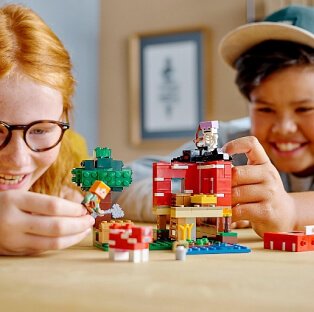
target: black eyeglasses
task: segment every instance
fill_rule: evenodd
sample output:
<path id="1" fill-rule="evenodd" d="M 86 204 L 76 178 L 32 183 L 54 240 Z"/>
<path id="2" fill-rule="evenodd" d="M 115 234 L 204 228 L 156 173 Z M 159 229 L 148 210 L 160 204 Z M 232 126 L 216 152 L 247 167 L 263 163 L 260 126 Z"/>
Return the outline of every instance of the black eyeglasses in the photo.
<path id="1" fill-rule="evenodd" d="M 23 138 L 26 144 L 32 151 L 39 152 L 43 152 L 51 149 L 57 145 L 61 141 L 65 131 L 70 128 L 69 124 L 64 122 L 48 120 L 38 120 L 40 121 L 35 121 L 27 125 L 10 125 L 0 120 L 0 150 L 2 149 L 9 143 L 12 136 L 12 130 L 23 130 Z"/>

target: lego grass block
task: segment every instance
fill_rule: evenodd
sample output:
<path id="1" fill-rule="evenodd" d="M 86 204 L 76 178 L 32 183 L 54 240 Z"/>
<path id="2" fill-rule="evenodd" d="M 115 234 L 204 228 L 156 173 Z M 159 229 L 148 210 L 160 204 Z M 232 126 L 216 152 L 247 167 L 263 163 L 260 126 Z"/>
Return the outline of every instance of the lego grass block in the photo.
<path id="1" fill-rule="evenodd" d="M 173 241 L 169 240 L 158 240 L 149 244 L 149 250 L 172 250 Z"/>

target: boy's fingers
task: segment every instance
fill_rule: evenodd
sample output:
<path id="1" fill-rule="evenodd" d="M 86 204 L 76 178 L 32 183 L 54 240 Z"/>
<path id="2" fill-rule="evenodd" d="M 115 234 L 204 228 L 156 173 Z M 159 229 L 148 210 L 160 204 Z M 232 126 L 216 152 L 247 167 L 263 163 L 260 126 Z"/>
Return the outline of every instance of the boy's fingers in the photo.
<path id="1" fill-rule="evenodd" d="M 232 186 L 256 184 L 261 183 L 265 180 L 265 174 L 267 174 L 267 170 L 264 165 L 247 165 L 245 166 L 236 166 L 232 168 Z"/>
<path id="2" fill-rule="evenodd" d="M 231 227 L 232 229 L 247 228 L 251 226 L 250 222 L 247 220 L 240 220 L 242 221 L 233 222 L 231 225 Z"/>
<path id="3" fill-rule="evenodd" d="M 248 220 L 253 223 L 256 222 L 267 219 L 267 214 L 268 216 L 270 212 L 271 214 L 271 209 L 269 209 L 264 205 L 260 203 L 251 203 L 247 204 L 239 204 L 233 207 L 232 210 L 232 221 L 235 222 L 242 220 Z"/>
<path id="4" fill-rule="evenodd" d="M 229 142 L 224 145 L 222 149 L 223 149 L 223 151 L 231 155 L 245 153 L 248 159 L 248 164 L 251 165 L 257 165 L 266 163 L 270 161 L 264 149 L 255 136 L 248 136 L 246 137 L 240 138 Z"/>
<path id="5" fill-rule="evenodd" d="M 234 205 L 239 204 L 252 203 L 265 202 L 271 200 L 275 194 L 273 190 L 271 189 L 267 189 L 261 184 L 249 184 L 251 185 L 234 186 L 232 189 L 232 204 Z"/>
<path id="6" fill-rule="evenodd" d="M 25 224 L 25 233 L 37 235 L 39 236 L 56 237 L 78 234 L 86 230 L 91 227 L 94 223 L 94 218 L 89 215 L 84 216 L 80 217 L 56 217 L 37 215 L 28 215 Z"/>
<path id="7" fill-rule="evenodd" d="M 64 249 L 78 243 L 79 242 L 88 235 L 91 231 L 91 229 L 87 229 L 86 231 L 77 234 L 60 237 L 46 237 L 29 234 L 26 235 L 25 239 L 25 243 L 32 252 L 32 253 L 36 253 L 36 251 L 40 252 L 41 251 L 51 250 Z"/>
<path id="8" fill-rule="evenodd" d="M 241 220 L 252 220 L 252 206 L 254 205 L 242 204 L 243 205 L 239 204 L 232 208 L 232 222 L 237 222 Z M 250 210 L 251 208 L 251 212 Z"/>

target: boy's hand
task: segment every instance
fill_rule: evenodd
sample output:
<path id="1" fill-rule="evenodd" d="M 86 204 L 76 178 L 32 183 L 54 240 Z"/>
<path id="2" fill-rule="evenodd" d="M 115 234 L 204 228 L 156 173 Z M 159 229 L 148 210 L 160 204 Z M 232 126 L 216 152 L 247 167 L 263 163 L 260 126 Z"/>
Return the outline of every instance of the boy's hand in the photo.
<path id="1" fill-rule="evenodd" d="M 31 192 L 11 191 L 6 191 L 0 192 L 0 254 L 5 255 L 27 255 L 34 254 L 49 250 L 66 248 L 79 242 L 89 233 L 94 220 L 90 215 L 86 215 L 86 209 L 80 204 L 56 197 Z"/>
<path id="2" fill-rule="evenodd" d="M 263 148 L 259 142 L 254 136 L 236 139 L 224 145 L 223 150 L 227 153 L 232 155 L 234 154 L 245 153 L 248 159 L 248 165 L 233 167 L 232 177 L 233 221 L 250 220 L 252 227 L 258 235 L 263 236 L 263 233 L 269 231 L 291 231 L 295 226 L 295 211 L 294 202 L 291 197 L 285 190 L 278 172 L 271 162 Z"/>

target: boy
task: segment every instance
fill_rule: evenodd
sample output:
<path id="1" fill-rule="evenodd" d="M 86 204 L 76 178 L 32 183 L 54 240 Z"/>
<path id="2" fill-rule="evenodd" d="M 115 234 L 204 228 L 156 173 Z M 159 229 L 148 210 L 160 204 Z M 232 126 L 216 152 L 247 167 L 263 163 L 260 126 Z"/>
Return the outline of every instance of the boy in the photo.
<path id="1" fill-rule="evenodd" d="M 249 220 L 254 230 L 261 236 L 267 231 L 289 231 L 314 222 L 314 211 L 311 207 L 314 197 L 314 193 L 309 191 L 314 189 L 313 181 L 314 167 L 314 77 L 314 8 L 300 6 L 289 6 L 267 17 L 264 21 L 241 26 L 225 36 L 221 42 L 220 52 L 224 60 L 237 71 L 236 85 L 249 102 L 249 118 L 220 124 L 218 147 L 235 138 L 223 148 L 228 154 L 239 154 L 234 156 L 233 189 L 233 221 Z M 131 209 L 125 213 L 131 219 L 152 220 L 151 207 L 151 162 L 164 159 L 168 161 L 184 149 L 195 149 L 193 142 L 189 142 L 167 157 L 163 158 L 141 159 L 132 164 L 135 183 L 120 197 L 120 204 L 127 210 L 127 205 Z M 244 225 L 237 222 L 236 226 Z"/>

